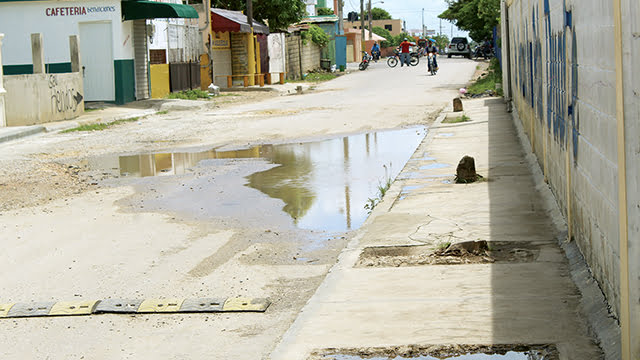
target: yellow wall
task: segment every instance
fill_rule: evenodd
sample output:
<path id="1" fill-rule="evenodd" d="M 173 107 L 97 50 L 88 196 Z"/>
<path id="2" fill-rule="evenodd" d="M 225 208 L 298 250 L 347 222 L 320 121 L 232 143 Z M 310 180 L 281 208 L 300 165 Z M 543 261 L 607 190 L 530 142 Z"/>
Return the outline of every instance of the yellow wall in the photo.
<path id="1" fill-rule="evenodd" d="M 214 83 L 213 82 L 210 75 L 210 70 L 212 70 L 208 67 L 209 63 L 209 59 L 208 54 L 205 53 L 200 56 L 200 62 L 201 68 L 200 66 L 201 84 L 201 90 L 207 90 L 209 85 L 209 84 Z"/>
<path id="2" fill-rule="evenodd" d="M 169 65 L 167 64 L 150 64 L 151 88 L 151 98 L 163 98 L 167 96 L 170 92 L 170 88 Z"/>

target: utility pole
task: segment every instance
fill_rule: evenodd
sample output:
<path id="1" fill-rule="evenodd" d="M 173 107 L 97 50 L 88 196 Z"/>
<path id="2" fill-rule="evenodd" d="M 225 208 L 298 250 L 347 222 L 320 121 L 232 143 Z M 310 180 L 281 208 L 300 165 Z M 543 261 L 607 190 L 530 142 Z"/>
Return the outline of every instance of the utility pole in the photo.
<path id="1" fill-rule="evenodd" d="M 442 35 L 442 19 L 440 19 L 440 28 L 439 35 Z"/>
<path id="2" fill-rule="evenodd" d="M 337 4 L 338 8 L 337 11 L 337 15 L 339 20 L 338 25 L 339 23 L 339 27 L 338 34 L 343 36 L 344 32 L 343 12 L 343 0 L 337 0 Z"/>
<path id="3" fill-rule="evenodd" d="M 424 37 L 426 37 L 425 34 L 424 17 L 424 8 L 422 8 L 422 30 L 421 30 L 423 38 Z"/>
<path id="4" fill-rule="evenodd" d="M 365 36 L 364 32 L 365 28 L 364 17 L 364 0 L 360 0 L 360 5 L 361 11 L 360 15 L 361 19 L 361 49 L 362 51 L 366 51 L 365 48 Z"/>
<path id="5" fill-rule="evenodd" d="M 368 22 L 369 40 L 372 40 L 372 15 L 371 4 L 372 6 L 371 0 L 369 0 L 368 3 Z"/>

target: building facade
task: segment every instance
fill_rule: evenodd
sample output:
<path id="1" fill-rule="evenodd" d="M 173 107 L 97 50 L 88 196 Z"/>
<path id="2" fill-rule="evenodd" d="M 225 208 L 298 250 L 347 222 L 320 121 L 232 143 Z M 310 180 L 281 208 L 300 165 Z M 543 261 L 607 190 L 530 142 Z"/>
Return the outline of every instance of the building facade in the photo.
<path id="1" fill-rule="evenodd" d="M 84 86 L 84 97 L 86 101 L 103 101 L 121 104 L 149 96 L 147 72 L 148 68 L 147 33 L 146 19 L 161 18 L 197 18 L 197 12 L 188 5 L 143 1 L 95 0 L 81 1 L 11 1 L 1 0 L 0 5 L 0 32 L 7 34 L 4 45 L 3 68 L 5 75 L 31 74 L 33 70 L 30 35 L 34 33 L 42 33 L 46 73 L 64 73 L 72 71 L 69 56 L 69 36 L 76 34 L 79 38 L 79 47 Z"/>
<path id="2" fill-rule="evenodd" d="M 372 28 L 379 27 L 383 28 L 387 30 L 394 36 L 398 35 L 404 31 L 403 26 L 402 20 L 398 19 L 392 19 L 388 20 L 372 20 Z M 361 29 L 361 21 L 348 21 L 344 20 L 344 28 L 347 29 L 349 28 L 354 29 Z M 365 28 L 369 27 L 368 26 L 368 22 L 369 21 L 365 20 Z"/>

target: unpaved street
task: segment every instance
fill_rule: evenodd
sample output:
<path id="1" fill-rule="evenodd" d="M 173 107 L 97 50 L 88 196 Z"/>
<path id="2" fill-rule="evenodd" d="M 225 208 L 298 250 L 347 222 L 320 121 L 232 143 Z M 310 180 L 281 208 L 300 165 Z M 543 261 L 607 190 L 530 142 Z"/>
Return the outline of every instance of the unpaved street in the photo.
<path id="1" fill-rule="evenodd" d="M 478 63 L 469 60 L 440 58 L 440 71 L 435 77 L 427 76 L 424 61 L 416 68 L 388 68 L 383 62 L 319 85 L 301 95 L 260 97 L 260 101 L 217 107 L 215 99 L 197 110 L 169 111 L 101 131 L 86 133 L 51 133 L 0 144 L 0 230 L 3 250 L 0 254 L 0 303 L 68 300 L 227 297 L 268 298 L 272 303 L 265 313 L 234 313 L 139 315 L 109 315 L 0 319 L 1 359 L 266 359 L 315 291 L 349 239 L 350 231 L 303 226 L 302 214 L 286 207 L 293 203 L 306 203 L 305 213 L 322 213 L 321 208 L 345 204 L 331 198 L 333 193 L 297 191 L 295 200 L 285 193 L 262 191 L 244 184 L 260 180 L 253 175 L 288 161 L 280 159 L 298 151 L 277 146 L 282 144 L 316 142 L 326 139 L 358 141 L 357 134 L 421 125 L 426 127 L 472 77 Z M 171 153 L 172 173 L 146 168 L 147 155 Z M 362 213 L 368 196 L 345 198 L 348 224 L 356 226 L 349 214 Z M 319 161 L 332 158 L 320 145 L 308 145 L 310 164 L 323 164 Z M 142 177 L 128 176 L 122 171 L 129 161 Z M 298 167 L 291 171 L 302 178 L 312 170 Z M 329 178 L 316 186 L 333 186 Z M 247 156 L 253 149 L 262 156 Z M 154 156 L 156 167 L 164 160 Z M 319 217 L 314 224 L 330 222 Z M 394 170 L 399 172 L 401 164 L 394 162 Z M 386 136 L 380 133 L 378 141 L 382 144 Z"/>

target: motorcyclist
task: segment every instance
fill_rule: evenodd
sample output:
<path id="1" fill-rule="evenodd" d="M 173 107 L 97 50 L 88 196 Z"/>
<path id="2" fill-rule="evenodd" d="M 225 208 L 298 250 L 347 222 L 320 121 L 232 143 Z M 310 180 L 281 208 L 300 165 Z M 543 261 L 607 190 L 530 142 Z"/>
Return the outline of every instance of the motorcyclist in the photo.
<path id="1" fill-rule="evenodd" d="M 380 51 L 380 47 L 378 43 L 376 42 L 375 41 L 372 47 L 371 52 L 374 60 L 377 61 L 380 57 L 381 52 Z"/>
<path id="2" fill-rule="evenodd" d="M 435 68 L 435 72 L 436 71 L 438 70 L 437 59 L 438 49 L 434 42 L 433 41 L 429 41 L 426 47 L 426 52 L 428 56 L 429 53 L 433 53 L 433 64 Z"/>
<path id="3" fill-rule="evenodd" d="M 401 49 L 400 55 L 401 67 L 405 64 L 410 67 L 410 48 L 411 46 L 415 46 L 415 43 L 413 43 L 409 42 L 407 38 L 405 37 L 403 43 L 402 41 L 399 45 L 400 50 Z"/>

